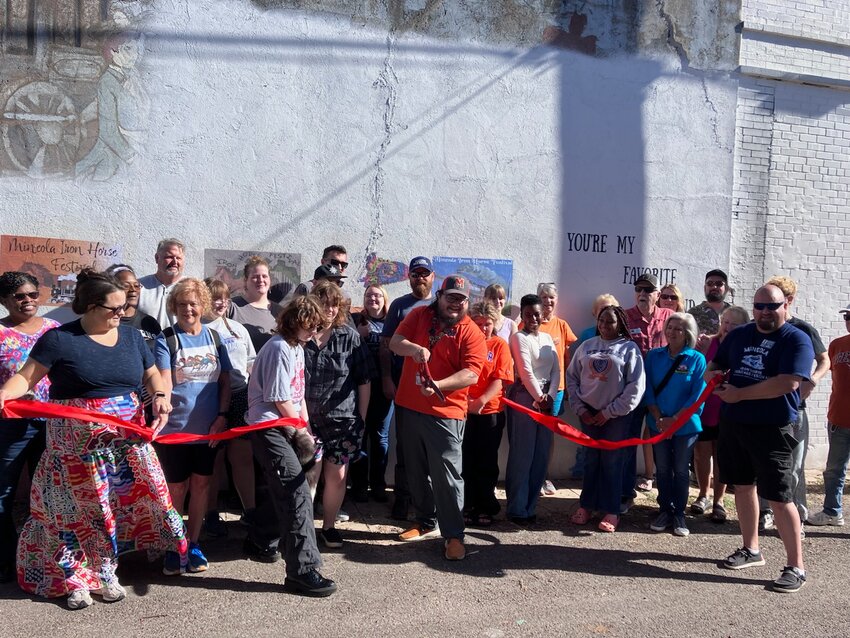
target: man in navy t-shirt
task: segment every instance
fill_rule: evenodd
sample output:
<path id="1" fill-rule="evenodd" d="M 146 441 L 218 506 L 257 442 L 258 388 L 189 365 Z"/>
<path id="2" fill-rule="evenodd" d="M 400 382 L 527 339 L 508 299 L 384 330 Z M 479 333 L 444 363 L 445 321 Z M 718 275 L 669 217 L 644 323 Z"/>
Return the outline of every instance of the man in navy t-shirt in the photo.
<path id="1" fill-rule="evenodd" d="M 758 494 L 770 503 L 787 555 L 787 563 L 779 578 L 772 583 L 774 591 L 789 593 L 798 591 L 806 581 L 800 535 L 801 521 L 793 500 L 792 455 L 799 442 L 793 435 L 799 407 L 801 383 L 810 377 L 814 355 L 811 340 L 802 332 L 787 322 L 788 304 L 781 290 L 774 285 L 765 285 L 756 292 L 753 305 L 754 322 L 737 328 L 727 335 L 708 369 L 707 378 L 728 370 L 728 380 L 714 391 L 725 403 L 722 410 L 718 446 L 718 462 L 721 481 L 735 486 L 735 498 L 744 546 L 725 559 L 723 566 L 732 569 L 742 569 L 765 564 L 758 542 Z"/>

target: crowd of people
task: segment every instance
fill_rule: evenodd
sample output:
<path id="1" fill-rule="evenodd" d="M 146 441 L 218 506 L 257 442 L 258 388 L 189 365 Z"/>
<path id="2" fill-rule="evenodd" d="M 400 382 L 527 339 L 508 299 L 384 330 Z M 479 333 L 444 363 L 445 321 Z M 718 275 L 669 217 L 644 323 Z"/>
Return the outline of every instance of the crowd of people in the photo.
<path id="1" fill-rule="evenodd" d="M 732 485 L 743 543 L 722 564 L 732 570 L 764 565 L 758 531 L 777 526 L 788 562 L 772 585 L 775 592 L 796 592 L 806 583 L 800 525 L 843 525 L 842 492 L 850 450 L 850 335 L 834 340 L 827 350 L 814 327 L 791 314 L 797 286 L 788 277 L 774 277 L 755 292 L 751 311 L 727 303 L 728 276 L 717 268 L 706 273 L 703 302 L 685 312 L 682 291 L 647 272 L 634 281 L 634 304 L 625 309 L 610 293 L 593 300 L 591 325 L 577 336 L 557 313 L 558 287 L 546 281 L 520 299 L 518 322 L 506 315 L 507 291 L 492 284 L 475 304 L 468 279 L 451 274 L 434 290 L 435 273 L 428 257 L 414 257 L 408 266 L 410 293 L 391 301 L 384 286 L 369 284 L 360 300 L 345 288 L 348 253 L 340 244 L 327 247 L 312 279 L 276 296 L 267 261 L 254 255 L 243 266 L 244 292 L 234 296 L 224 281 L 184 277 L 184 245 L 168 238 L 156 247 L 156 273 L 139 278 L 126 264 L 79 272 L 72 309 L 81 318 L 63 325 L 39 315 L 39 281 L 17 271 L 0 274 L 0 299 L 8 314 L 0 323 L 0 405 L 24 397 L 65 407 L 61 417 L 0 420 L 0 576 L 39 596 L 66 597 L 69 609 L 89 607 L 93 595 L 114 603 L 127 595 L 115 574 L 120 553 L 143 549 L 160 553 L 165 576 L 209 569 L 201 539 L 222 533 L 217 497 L 227 464 L 249 530 L 243 549 L 250 559 L 285 563 L 285 588 L 297 594 L 328 597 L 338 586 L 318 571 L 322 564 L 319 547 L 340 548 L 345 541 L 336 524 L 349 518 L 341 508 L 348 491 L 355 502 L 388 502 L 389 429 L 394 421 L 397 445 L 390 516 L 405 523 L 400 542 L 440 536 L 447 561 L 465 559 L 464 529 L 490 526 L 502 510 L 496 495 L 502 434 L 507 430 L 506 519 L 519 526 L 535 526 L 539 497 L 555 490 L 547 476 L 554 436 L 539 415 L 560 416 L 568 404 L 589 440 L 654 439 L 642 448 L 644 472 L 637 474 L 637 447 L 579 447 L 572 475 L 583 480 L 579 504 L 569 521 L 579 527 L 598 517 L 597 530 L 614 533 L 639 491 L 657 490 L 658 510 L 649 529 L 688 537 L 687 511 L 724 523 L 726 487 Z M 823 511 L 809 513 L 803 474 L 808 433 L 805 399 L 829 369 L 834 386 L 828 415 L 830 442 Z M 12 517 L 12 502 L 24 466 L 31 472 L 30 513 L 19 535 Z M 283 417 L 291 425 L 253 430 L 222 445 L 204 436 Z M 90 421 L 77 407 L 149 428 L 153 442 L 110 421 Z M 189 442 L 164 444 L 155 437 L 171 433 L 197 436 Z M 724 376 L 704 403 L 693 409 L 716 374 Z M 688 506 L 691 464 L 699 487 L 698 497 Z M 850 332 L 850 306 L 842 312 Z"/>

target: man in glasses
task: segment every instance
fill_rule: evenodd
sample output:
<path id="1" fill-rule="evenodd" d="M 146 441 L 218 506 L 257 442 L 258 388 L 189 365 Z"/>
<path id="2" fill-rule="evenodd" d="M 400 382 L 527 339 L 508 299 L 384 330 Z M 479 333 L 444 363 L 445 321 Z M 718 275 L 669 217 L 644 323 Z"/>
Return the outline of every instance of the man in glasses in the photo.
<path id="1" fill-rule="evenodd" d="M 155 252 L 155 262 L 158 270 L 153 274 L 145 276 L 138 280 L 141 285 L 138 307 L 142 312 L 155 318 L 162 328 L 171 327 L 176 323 L 176 317 L 169 313 L 167 309 L 167 299 L 174 286 L 183 278 L 184 264 L 184 244 L 177 239 L 169 238 L 160 241 Z"/>
<path id="2" fill-rule="evenodd" d="M 803 383 L 810 380 L 814 355 L 811 339 L 788 322 L 788 302 L 779 286 L 767 284 L 756 290 L 753 306 L 754 321 L 730 332 L 722 342 L 714 359 L 708 366 L 707 380 L 725 371 L 728 379 L 714 391 L 725 404 L 721 412 L 718 451 L 720 481 L 735 486 L 734 496 L 744 545 L 724 560 L 723 567 L 737 570 L 764 565 L 766 561 L 759 548 L 758 525 L 758 496 L 764 497 L 771 506 L 786 554 L 785 567 L 772 585 L 774 591 L 788 593 L 797 592 L 806 582 L 801 540 L 801 520 L 793 499 L 793 453 L 799 443 L 795 437 L 795 425 L 797 420 Z"/>
<path id="3" fill-rule="evenodd" d="M 321 279 L 330 279 L 342 287 L 342 280 L 348 276 L 344 274 L 349 265 L 348 257 L 346 248 L 341 245 L 330 245 L 325 248 L 319 266 L 314 272 L 314 278 L 307 282 L 299 283 L 280 303 L 285 304 L 295 297 L 308 294 Z M 345 287 L 341 289 L 346 299 L 351 299 L 349 291 Z"/>
<path id="4" fill-rule="evenodd" d="M 728 290 L 728 279 L 726 273 L 718 268 L 706 273 L 704 287 L 705 301 L 687 311 L 694 316 L 699 330 L 698 349 L 704 353 L 709 345 L 710 337 L 719 333 L 720 323 L 720 316 L 731 304 L 725 301 Z"/>
<path id="5" fill-rule="evenodd" d="M 387 399 L 394 400 L 396 391 L 402 372 L 404 357 L 393 354 L 389 348 L 390 340 L 403 320 L 414 308 L 427 305 L 431 302 L 434 274 L 431 262 L 427 257 L 417 256 L 410 261 L 408 275 L 411 292 L 394 300 L 387 311 L 379 348 L 382 388 Z M 403 427 L 401 415 L 396 410 L 395 415 L 396 449 L 396 463 L 394 473 L 394 502 L 391 514 L 394 519 L 407 520 L 410 501 L 403 451 L 400 442 Z"/>
<path id="6" fill-rule="evenodd" d="M 626 310 L 629 333 L 644 357 L 650 349 L 667 346 L 664 328 L 666 321 L 673 311 L 669 309 L 658 307 L 660 292 L 657 277 L 649 272 L 637 277 L 634 286 L 636 305 Z M 652 490 L 652 448 L 644 445 L 645 475 L 638 482 L 636 457 L 637 449 L 628 453 L 623 476 L 623 488 L 621 512 L 626 514 L 636 496 L 636 486 L 643 491 Z M 632 413 L 632 422 L 630 432 L 630 437 L 640 437 L 642 432 L 647 408 L 643 402 Z"/>
<path id="7" fill-rule="evenodd" d="M 390 341 L 391 351 L 404 358 L 402 374 L 396 395 L 397 414 L 401 414 L 404 425 L 400 439 L 405 456 L 410 493 L 416 516 L 415 524 L 400 534 L 400 540 L 412 541 L 437 534 L 437 523 L 444 542 L 444 555 L 447 560 L 461 560 L 467 555 L 464 547 L 463 484 L 461 473 L 462 444 L 468 407 L 468 388 L 477 382 L 487 356 L 487 349 L 483 333 L 468 316 L 470 283 L 461 275 L 450 275 L 443 280 L 435 302 L 412 310 L 399 325 Z"/>
<path id="8" fill-rule="evenodd" d="M 814 368 L 809 378 L 803 381 L 800 388 L 800 403 L 795 428 L 794 436 L 799 443 L 794 449 L 793 462 L 793 484 L 794 501 L 802 521 L 807 521 L 808 515 L 805 474 L 805 461 L 807 452 L 809 435 L 809 425 L 806 409 L 806 401 L 815 387 L 830 369 L 830 362 L 827 350 L 817 330 L 809 323 L 792 315 L 792 307 L 797 295 L 797 284 L 788 276 L 774 276 L 767 283 L 777 287 L 782 291 L 787 303 L 786 321 L 806 334 L 811 341 L 815 357 Z M 774 516 L 772 511 L 765 499 L 760 499 L 759 530 L 772 529 Z"/>

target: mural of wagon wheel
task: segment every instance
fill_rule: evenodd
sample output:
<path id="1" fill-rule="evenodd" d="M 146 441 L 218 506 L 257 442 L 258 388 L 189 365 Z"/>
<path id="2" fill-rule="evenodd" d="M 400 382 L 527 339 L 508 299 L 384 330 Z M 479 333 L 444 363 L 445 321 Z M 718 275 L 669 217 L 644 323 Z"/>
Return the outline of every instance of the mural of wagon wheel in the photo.
<path id="1" fill-rule="evenodd" d="M 71 175 L 81 142 L 81 128 L 79 116 L 72 100 L 61 88 L 49 82 L 37 81 L 21 86 L 11 95 L 4 106 L 0 119 L 4 147 L 13 165 L 31 177 L 42 178 Z"/>

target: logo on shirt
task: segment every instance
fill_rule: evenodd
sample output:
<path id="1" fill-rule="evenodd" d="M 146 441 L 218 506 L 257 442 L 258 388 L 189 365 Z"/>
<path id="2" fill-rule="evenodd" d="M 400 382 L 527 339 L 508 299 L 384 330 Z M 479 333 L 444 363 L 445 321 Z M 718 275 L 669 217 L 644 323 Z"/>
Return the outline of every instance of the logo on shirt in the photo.
<path id="1" fill-rule="evenodd" d="M 488 351 L 487 357 L 487 361 L 491 363 L 494 359 L 494 352 L 492 351 Z"/>
<path id="2" fill-rule="evenodd" d="M 682 362 L 677 368 L 675 372 L 678 374 L 686 374 L 689 372 L 689 368 L 687 364 L 683 363 Z"/>
<path id="3" fill-rule="evenodd" d="M 760 345 L 760 347 L 766 350 L 768 350 L 773 347 L 775 341 L 766 339 L 764 339 Z"/>
<path id="4" fill-rule="evenodd" d="M 837 364 L 845 364 L 850 365 L 850 351 L 846 351 L 844 352 L 840 352 L 834 357 L 833 362 Z"/>
<path id="5" fill-rule="evenodd" d="M 607 381 L 607 373 L 611 367 L 611 362 L 608 356 L 604 355 L 601 357 L 591 357 L 591 378 L 600 380 L 601 381 Z"/>
<path id="6" fill-rule="evenodd" d="M 741 363 L 742 366 L 754 370 L 759 371 L 763 371 L 765 367 L 763 360 L 762 355 L 758 354 L 751 355 L 747 355 L 742 358 Z"/>

